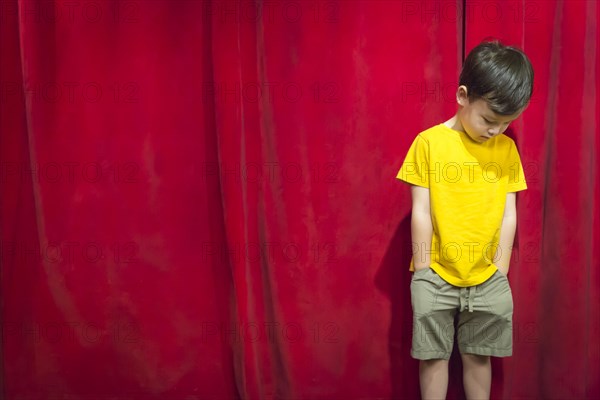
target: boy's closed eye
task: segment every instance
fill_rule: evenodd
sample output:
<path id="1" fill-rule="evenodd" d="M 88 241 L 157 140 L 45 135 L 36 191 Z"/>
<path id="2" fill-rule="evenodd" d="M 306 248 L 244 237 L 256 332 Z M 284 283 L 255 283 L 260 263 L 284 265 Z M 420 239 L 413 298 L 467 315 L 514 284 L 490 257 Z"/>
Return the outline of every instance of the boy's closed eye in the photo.
<path id="1" fill-rule="evenodd" d="M 493 126 L 498 125 L 508 126 L 513 120 L 508 121 L 501 123 L 495 120 L 489 119 L 488 117 L 482 116 L 482 118 L 486 124 L 491 125 Z"/>

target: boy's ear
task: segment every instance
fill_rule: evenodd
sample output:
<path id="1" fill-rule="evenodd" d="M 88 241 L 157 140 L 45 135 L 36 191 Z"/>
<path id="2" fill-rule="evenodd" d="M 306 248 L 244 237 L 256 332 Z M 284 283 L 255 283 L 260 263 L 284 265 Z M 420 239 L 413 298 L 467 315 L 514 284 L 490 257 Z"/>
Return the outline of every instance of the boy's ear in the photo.
<path id="1" fill-rule="evenodd" d="M 469 101 L 468 94 L 468 90 L 466 86 L 462 85 L 458 87 L 456 94 L 457 103 L 461 106 L 465 106 L 468 105 Z"/>

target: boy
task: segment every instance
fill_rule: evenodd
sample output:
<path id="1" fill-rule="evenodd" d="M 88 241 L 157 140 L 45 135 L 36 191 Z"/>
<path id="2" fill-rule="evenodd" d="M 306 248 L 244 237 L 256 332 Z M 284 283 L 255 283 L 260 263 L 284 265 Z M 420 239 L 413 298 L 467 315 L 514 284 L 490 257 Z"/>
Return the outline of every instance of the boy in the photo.
<path id="1" fill-rule="evenodd" d="M 443 399 L 446 395 L 448 379 L 448 363 L 453 347 L 455 330 L 454 319 L 458 313 L 457 338 L 463 364 L 463 382 L 467 399 L 489 399 L 491 382 L 490 356 L 503 357 L 512 356 L 512 324 L 513 302 L 507 275 L 516 226 L 515 193 L 527 188 L 519 154 L 513 140 L 503 134 L 510 123 L 520 116 L 530 99 L 533 88 L 533 71 L 530 61 L 520 50 L 494 42 L 483 42 L 471 51 L 464 62 L 456 95 L 458 110 L 456 116 L 417 135 L 396 178 L 411 184 L 412 207 L 411 230 L 413 250 L 410 271 L 414 271 L 410 284 L 413 315 L 413 336 L 411 357 L 421 360 L 419 370 L 421 394 L 424 399 Z"/>

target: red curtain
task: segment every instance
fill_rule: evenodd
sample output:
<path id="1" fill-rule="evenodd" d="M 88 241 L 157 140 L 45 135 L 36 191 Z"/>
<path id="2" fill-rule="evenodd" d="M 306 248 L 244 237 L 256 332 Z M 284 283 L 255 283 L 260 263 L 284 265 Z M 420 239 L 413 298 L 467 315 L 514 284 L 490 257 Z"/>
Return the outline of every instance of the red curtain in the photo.
<path id="1" fill-rule="evenodd" d="M 600 323 L 598 139 L 599 48 L 597 24 L 600 10 L 595 1 L 518 2 L 464 1 L 21 1 L 0 1 L 1 306 L 3 395 L 7 399 L 366 399 L 418 398 L 418 362 L 410 357 L 412 314 L 410 303 L 410 197 L 408 188 L 394 177 L 416 133 L 451 117 L 455 109 L 454 92 L 463 54 L 489 35 L 525 49 L 536 71 L 535 93 L 530 106 L 509 132 L 519 146 L 529 188 L 518 195 L 519 224 L 509 276 L 515 304 L 513 357 L 493 360 L 492 398 L 600 398 Z M 449 400 L 463 398 L 460 359 L 456 347 L 450 366 Z"/>

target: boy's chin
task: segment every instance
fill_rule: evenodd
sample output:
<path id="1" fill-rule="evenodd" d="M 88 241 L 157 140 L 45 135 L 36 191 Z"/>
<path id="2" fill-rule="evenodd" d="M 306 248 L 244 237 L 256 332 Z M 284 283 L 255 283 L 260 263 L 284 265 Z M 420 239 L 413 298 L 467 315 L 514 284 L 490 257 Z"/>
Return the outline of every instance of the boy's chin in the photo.
<path id="1" fill-rule="evenodd" d="M 467 133 L 467 136 L 473 141 L 479 143 L 483 143 L 490 139 L 489 138 L 482 135 L 476 134 Z"/>
<path id="2" fill-rule="evenodd" d="M 492 138 L 489 136 L 477 133 L 468 133 L 468 136 L 474 141 L 478 143 L 482 143 L 486 142 Z"/>

